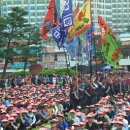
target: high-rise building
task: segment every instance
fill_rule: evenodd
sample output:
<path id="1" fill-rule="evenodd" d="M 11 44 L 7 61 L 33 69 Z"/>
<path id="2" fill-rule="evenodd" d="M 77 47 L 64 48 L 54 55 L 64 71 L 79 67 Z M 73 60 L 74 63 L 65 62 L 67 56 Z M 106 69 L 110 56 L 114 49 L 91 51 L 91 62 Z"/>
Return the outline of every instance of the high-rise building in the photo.
<path id="1" fill-rule="evenodd" d="M 119 33 L 126 32 L 128 27 L 129 25 L 130 27 L 130 0 L 92 0 L 92 10 L 93 20 L 95 24 L 96 31 L 99 31 L 98 22 L 98 16 L 100 15 L 113 30 L 115 33 Z M 4 16 L 8 15 L 9 12 L 11 12 L 11 8 L 16 6 L 24 8 L 27 12 L 28 10 L 28 16 L 26 16 L 27 19 L 29 23 L 36 24 L 36 23 L 41 24 L 46 13 L 48 4 L 49 4 L 50 0 L 0 0 L 1 2 L 1 15 Z M 83 6 L 84 0 L 73 0 L 73 8 L 74 10 L 79 2 L 79 7 Z M 62 12 L 65 1 L 66 0 L 59 0 L 60 2 L 60 8 L 61 8 L 60 12 Z"/>
<path id="2" fill-rule="evenodd" d="M 3 16 L 7 16 L 9 12 L 10 13 L 11 12 L 11 8 L 14 7 L 20 7 L 24 8 L 28 13 L 28 17 L 27 15 L 26 17 L 28 21 L 28 23 L 34 24 L 36 23 L 40 24 L 41 22 L 42 24 L 43 18 L 47 9 L 47 6 L 50 1 L 51 0 L 1 0 L 1 15 Z"/>
<path id="3" fill-rule="evenodd" d="M 95 24 L 97 29 L 97 22 L 98 22 L 97 20 L 98 16 L 101 16 L 106 22 L 113 30 L 113 32 L 118 33 L 128 32 L 127 31 L 129 25 L 130 27 L 130 0 L 92 0 L 92 9 L 93 19 L 96 24 Z"/>

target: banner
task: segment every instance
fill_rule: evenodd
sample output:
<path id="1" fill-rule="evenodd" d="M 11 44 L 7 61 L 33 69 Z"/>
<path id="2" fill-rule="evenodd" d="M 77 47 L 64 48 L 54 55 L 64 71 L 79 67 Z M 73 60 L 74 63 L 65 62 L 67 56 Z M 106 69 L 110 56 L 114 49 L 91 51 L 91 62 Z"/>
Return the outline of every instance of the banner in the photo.
<path id="1" fill-rule="evenodd" d="M 52 36 L 53 38 L 56 42 L 59 49 L 60 49 L 60 48 L 62 45 L 66 40 L 67 34 L 67 30 L 62 28 L 59 26 L 58 26 L 52 29 Z"/>
<path id="2" fill-rule="evenodd" d="M 64 46 L 69 54 L 72 58 L 77 58 L 82 56 L 82 44 L 81 46 L 80 41 L 78 37 L 75 37 L 71 43 L 70 44 L 64 43 Z"/>
<path id="3" fill-rule="evenodd" d="M 59 18 L 60 25 L 52 29 L 52 35 L 53 39 L 57 42 L 57 46 L 60 48 L 65 41 L 66 40 L 68 27 L 72 26 L 73 25 L 73 21 L 72 8 L 72 0 L 66 0 L 66 1 L 62 15 L 60 19 Z"/>
<path id="4" fill-rule="evenodd" d="M 48 12 L 46 14 L 42 25 L 42 29 L 41 36 L 44 40 L 48 41 L 48 37 L 47 34 L 53 27 L 58 25 L 58 20 L 56 14 L 56 10 L 55 1 L 53 0 L 51 0 L 48 7 Z"/>
<path id="5" fill-rule="evenodd" d="M 95 50 L 93 44 L 92 46 L 92 41 L 94 30 L 93 23 L 91 27 L 89 30 L 86 35 L 86 47 L 87 59 L 90 60 L 91 59 L 91 55 L 95 53 Z"/>
<path id="6" fill-rule="evenodd" d="M 60 0 L 55 0 L 56 8 L 57 16 L 59 20 L 60 17 Z"/>
<path id="7" fill-rule="evenodd" d="M 73 25 L 73 19 L 72 6 L 72 0 L 66 0 L 66 1 L 62 15 L 60 21 L 62 29 L 63 28 L 67 28 Z"/>
<path id="8" fill-rule="evenodd" d="M 100 26 L 100 30 L 102 39 L 104 45 L 106 45 L 106 41 L 105 36 L 108 31 L 109 31 L 109 33 L 113 35 L 112 29 L 110 28 L 100 16 L 98 16 L 98 22 Z"/>
<path id="9" fill-rule="evenodd" d="M 108 25 L 104 22 L 102 18 L 101 18 L 99 15 L 98 20 L 100 27 L 102 38 L 102 49 L 103 55 L 106 61 L 106 65 L 107 64 L 114 67 L 119 61 L 122 57 L 122 54 L 119 48 L 118 49 L 118 44 L 116 39 L 113 35 L 112 29 L 110 29 Z"/>
<path id="10" fill-rule="evenodd" d="M 73 36 L 76 36 L 80 34 L 85 31 L 86 31 L 86 29 L 90 27 L 92 19 L 91 21 L 92 18 L 91 17 L 92 13 L 91 15 L 91 0 L 87 0 L 83 5 L 82 7 L 75 18 L 74 22 L 74 26 L 69 28 L 68 33 L 69 40 L 68 43 L 75 37 Z"/>
<path id="11" fill-rule="evenodd" d="M 106 58 L 106 63 L 109 65 L 114 67 L 119 61 L 122 57 L 122 54 L 119 48 L 118 47 L 116 39 L 113 38 L 111 34 L 106 34 L 105 39 L 106 37 L 106 46 L 102 45 L 102 49 L 104 56 L 105 60 Z"/>
<path id="12" fill-rule="evenodd" d="M 73 18 L 74 20 L 79 11 L 79 4 L 77 4 L 76 8 L 73 13 Z"/>

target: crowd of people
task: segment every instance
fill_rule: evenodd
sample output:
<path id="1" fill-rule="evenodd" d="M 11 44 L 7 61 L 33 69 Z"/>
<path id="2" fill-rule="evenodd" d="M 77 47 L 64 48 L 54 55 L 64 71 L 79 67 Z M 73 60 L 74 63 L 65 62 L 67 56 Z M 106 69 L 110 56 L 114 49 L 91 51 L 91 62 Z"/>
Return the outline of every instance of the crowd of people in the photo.
<path id="1" fill-rule="evenodd" d="M 0 81 L 0 130 L 32 130 L 36 128 L 40 130 L 130 130 L 130 77 L 130 73 L 124 71 L 116 73 L 106 71 L 104 72 L 100 72 L 96 74 L 91 75 L 87 74 L 82 74 L 71 76 L 66 75 L 60 76 L 53 75 L 52 77 L 44 76 L 24 76 L 22 77 L 18 76 L 7 78 L 2 78 Z"/>

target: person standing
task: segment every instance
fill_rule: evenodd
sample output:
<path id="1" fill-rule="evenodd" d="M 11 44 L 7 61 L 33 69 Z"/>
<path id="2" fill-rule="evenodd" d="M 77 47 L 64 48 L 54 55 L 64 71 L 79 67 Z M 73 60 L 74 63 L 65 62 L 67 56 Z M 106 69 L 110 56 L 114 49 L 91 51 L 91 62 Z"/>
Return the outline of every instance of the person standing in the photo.
<path id="1" fill-rule="evenodd" d="M 95 117 L 94 113 L 89 113 L 87 116 L 88 123 L 87 121 L 85 129 L 86 128 L 88 130 L 98 130 L 98 126 L 97 123 L 94 122 L 94 117 Z"/>
<path id="2" fill-rule="evenodd" d="M 79 105 L 79 90 L 77 84 L 77 79 L 75 78 L 72 79 L 72 84 L 70 90 L 70 107 L 73 108 L 77 108 L 75 107 Z"/>

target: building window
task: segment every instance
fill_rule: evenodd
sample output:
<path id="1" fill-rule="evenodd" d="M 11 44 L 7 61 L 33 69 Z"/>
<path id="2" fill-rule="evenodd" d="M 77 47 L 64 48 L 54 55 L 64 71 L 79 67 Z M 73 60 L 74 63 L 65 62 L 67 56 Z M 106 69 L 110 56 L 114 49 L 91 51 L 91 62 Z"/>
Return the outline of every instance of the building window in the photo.
<path id="1" fill-rule="evenodd" d="M 35 12 L 31 12 L 31 16 L 35 16 Z"/>
<path id="2" fill-rule="evenodd" d="M 31 10 L 35 10 L 35 6 L 31 6 Z"/>
<path id="3" fill-rule="evenodd" d="M 21 1 L 14 1 L 14 4 L 18 5 L 21 4 Z"/>
<path id="4" fill-rule="evenodd" d="M 31 18 L 31 22 L 35 22 L 35 18 Z"/>
<path id="5" fill-rule="evenodd" d="M 24 4 L 28 4 L 28 0 L 24 0 Z"/>
<path id="6" fill-rule="evenodd" d="M 12 7 L 8 7 L 8 11 L 12 11 Z"/>
<path id="7" fill-rule="evenodd" d="M 41 23 L 42 23 L 43 19 L 44 18 L 37 18 L 37 21 Z"/>
<path id="8" fill-rule="evenodd" d="M 54 55 L 54 60 L 57 61 L 57 55 Z"/>
<path id="9" fill-rule="evenodd" d="M 40 10 L 44 10 L 44 7 L 42 6 L 37 6 L 37 9 Z"/>
<path id="10" fill-rule="evenodd" d="M 28 6 L 24 6 L 24 10 L 28 10 Z"/>
<path id="11" fill-rule="evenodd" d="M 10 5 L 11 5 L 11 1 L 7 1 L 7 4 Z"/>
<path id="12" fill-rule="evenodd" d="M 37 3 L 39 4 L 43 4 L 43 0 L 38 0 Z"/>
<path id="13" fill-rule="evenodd" d="M 45 14 L 45 12 L 37 12 L 37 13 L 38 16 L 42 16 L 42 18 Z"/>
<path id="14" fill-rule="evenodd" d="M 30 2 L 30 4 L 35 4 L 35 2 L 36 1 L 32 0 Z"/>

